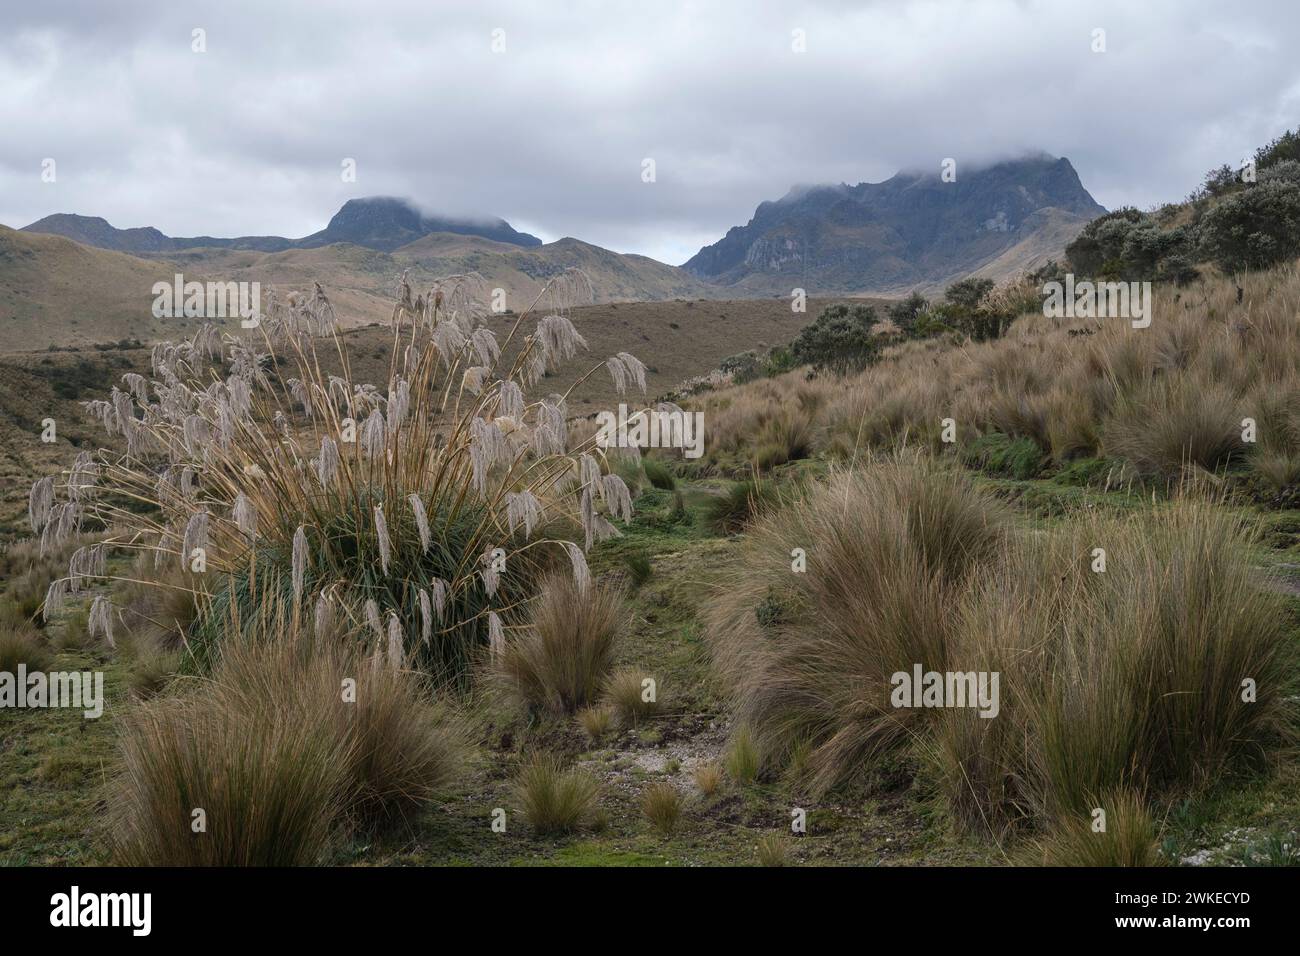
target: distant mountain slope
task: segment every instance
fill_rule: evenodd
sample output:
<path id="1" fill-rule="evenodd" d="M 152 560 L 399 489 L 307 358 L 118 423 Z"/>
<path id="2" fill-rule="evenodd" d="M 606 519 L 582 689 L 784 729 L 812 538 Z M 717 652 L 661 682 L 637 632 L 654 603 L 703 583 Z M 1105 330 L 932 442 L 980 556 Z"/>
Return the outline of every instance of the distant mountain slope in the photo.
<path id="1" fill-rule="evenodd" d="M 297 241 L 295 245 L 300 248 L 311 248 L 337 242 L 347 242 L 385 251 L 390 251 L 431 233 L 448 233 L 477 236 L 512 245 L 529 247 L 541 245 L 541 240 L 534 236 L 517 231 L 502 219 L 474 220 L 427 216 L 406 200 L 389 197 L 373 197 L 364 199 L 349 200 L 334 216 L 324 230 Z"/>
<path id="2" fill-rule="evenodd" d="M 537 237 L 517 231 L 503 220 L 494 218 L 479 220 L 425 215 L 407 200 L 388 197 L 371 197 L 347 201 L 321 231 L 297 240 L 274 236 L 248 236 L 236 238 L 196 237 L 170 237 L 153 227 L 116 228 L 102 218 L 70 214 L 54 214 L 23 227 L 21 231 L 62 236 L 87 245 L 138 255 L 164 255 L 195 248 L 217 248 L 276 252 L 296 248 L 313 248 L 334 243 L 347 242 L 378 250 L 390 251 L 430 233 L 441 232 L 478 236 L 521 247 L 530 247 L 542 244 Z"/>
<path id="3" fill-rule="evenodd" d="M 312 281 L 321 281 L 334 302 L 340 319 L 349 326 L 388 321 L 398 278 L 407 271 L 418 289 L 445 275 L 477 271 L 484 275 L 490 288 L 504 288 L 507 308 L 521 310 L 530 306 L 549 278 L 571 267 L 582 268 L 591 279 L 597 302 L 717 298 L 720 290 L 679 269 L 642 256 L 623 255 L 570 238 L 528 248 L 475 236 L 433 233 L 388 253 L 349 243 L 271 252 L 234 248 L 196 248 L 143 258 L 86 245 L 61 237 L 0 227 L 0 350 L 111 342 L 126 338 L 151 340 L 189 335 L 200 323 L 198 319 L 153 318 L 153 284 L 181 273 L 187 281 L 256 282 L 279 293 L 311 288 Z"/>
<path id="4" fill-rule="evenodd" d="M 147 260 L 74 242 L 66 238 L 20 232 L 0 225 L 0 349 L 43 349 L 51 345 L 61 346 L 108 342 L 137 338 L 142 340 L 189 335 L 199 324 L 196 319 L 156 319 L 151 313 L 153 283 L 171 280 L 178 269 L 172 262 L 158 259 Z"/>
<path id="5" fill-rule="evenodd" d="M 731 228 L 723 239 L 701 250 L 682 267 L 694 275 L 735 291 L 781 294 L 799 285 L 811 292 L 885 292 L 943 283 L 990 267 L 1013 271 L 1019 263 L 1055 254 L 1090 220 L 1106 212 L 1087 192 L 1069 161 L 1044 156 L 1001 163 L 981 170 L 957 170 L 956 182 L 943 182 L 937 174 L 900 173 L 885 182 L 797 187 L 778 201 L 761 203 L 748 225 Z"/>

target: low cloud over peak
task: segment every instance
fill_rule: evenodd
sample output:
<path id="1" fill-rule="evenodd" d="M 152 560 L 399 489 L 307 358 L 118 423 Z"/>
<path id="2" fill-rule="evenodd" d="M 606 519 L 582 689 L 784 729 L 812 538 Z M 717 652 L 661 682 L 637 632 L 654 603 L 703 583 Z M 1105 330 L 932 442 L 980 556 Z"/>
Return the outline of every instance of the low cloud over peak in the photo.
<path id="1" fill-rule="evenodd" d="M 311 235 L 349 198 L 399 195 L 448 216 L 504 220 L 547 241 L 568 234 L 607 247 L 679 263 L 797 183 L 881 182 L 901 170 L 937 170 L 944 157 L 956 159 L 959 170 L 1038 150 L 1069 158 L 1093 196 L 1106 207 L 1179 199 L 1213 166 L 1236 160 L 1295 122 L 1300 112 L 1300 67 L 1290 53 L 1300 35 L 1300 10 L 1284 1 L 1229 7 L 1206 0 L 1070 3 L 1035 2 L 771 3 L 540 6 L 519 1 L 454 9 L 422 3 L 339 4 L 230 2 L 189 9 L 159 0 L 137 0 L 108 7 L 92 2 L 27 5 L 8 11 L 0 48 L 0 222 L 18 226 L 60 211 L 102 216 L 116 225 L 152 225 L 170 235 Z M 44 159 L 56 160 L 56 182 L 41 181 Z M 1105 30 L 1105 52 L 1094 52 L 1097 29 Z M 654 182 L 644 182 L 645 159 L 654 160 Z M 199 29 L 207 52 L 193 52 Z M 355 182 L 342 174 L 354 159 Z"/>

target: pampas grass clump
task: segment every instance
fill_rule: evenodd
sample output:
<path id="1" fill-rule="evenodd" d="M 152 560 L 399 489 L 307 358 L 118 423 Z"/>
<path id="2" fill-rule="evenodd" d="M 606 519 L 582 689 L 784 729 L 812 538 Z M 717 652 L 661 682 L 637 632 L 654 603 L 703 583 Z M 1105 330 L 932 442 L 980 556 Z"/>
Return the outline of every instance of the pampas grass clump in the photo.
<path id="1" fill-rule="evenodd" d="M 532 307 L 518 314 L 503 340 L 486 325 L 488 286 L 477 274 L 448 277 L 419 295 L 403 277 L 393 314 L 388 380 L 377 384 L 356 380 L 330 301 L 318 285 L 312 295 L 272 301 L 257 329 L 223 334 L 209 324 L 184 343 L 159 343 L 152 352 L 152 376 L 128 374 L 105 400 L 88 403 L 89 412 L 125 443 L 126 453 L 83 453 L 66 473 L 37 481 L 30 496 L 29 518 L 43 550 L 59 547 L 92 521 L 114 530 L 104 542 L 141 552 L 156 569 L 196 574 L 191 585 L 199 612 L 196 621 L 178 621 L 188 669 L 208 668 L 217 658 L 216 643 L 255 619 L 260 605 L 281 604 L 304 616 L 323 598 L 353 624 L 367 623 L 366 602 L 376 603 L 381 620 L 399 619 L 402 649 L 391 657 L 420 667 L 439 680 L 464 681 L 478 650 L 503 642 L 542 573 L 567 557 L 579 581 L 586 578 L 584 552 L 631 516 L 631 498 L 622 480 L 603 465 L 594 437 L 574 445 L 567 437 L 567 393 L 530 398 L 527 392 L 587 346 L 567 314 L 572 304 L 591 299 L 590 283 L 580 271 L 570 270 L 551 279 Z M 622 352 L 596 363 L 573 387 L 596 372 L 611 374 L 619 391 L 645 387 L 644 365 Z M 75 566 L 50 594 L 49 609 L 86 574 Z M 381 635 L 353 628 L 369 646 L 389 642 L 389 627 Z M 576 548 L 567 536 L 576 527 L 583 543 Z"/>

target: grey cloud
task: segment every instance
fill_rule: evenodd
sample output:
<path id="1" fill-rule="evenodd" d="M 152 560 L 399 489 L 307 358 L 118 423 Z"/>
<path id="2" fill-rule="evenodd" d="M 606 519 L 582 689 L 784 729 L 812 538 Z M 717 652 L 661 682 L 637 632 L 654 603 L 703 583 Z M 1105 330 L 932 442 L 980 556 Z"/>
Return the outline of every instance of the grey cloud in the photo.
<path id="1" fill-rule="evenodd" d="M 568 235 L 678 263 L 796 183 L 880 180 L 900 168 L 936 168 L 945 156 L 967 165 L 1039 149 L 1072 158 L 1086 186 L 1107 207 L 1179 199 L 1214 165 L 1235 160 L 1300 119 L 1300 10 L 1286 1 L 1231 5 L 1204 0 L 1124 2 L 710 3 L 489 4 L 246 2 L 33 3 L 7 13 L 0 57 L 0 222 L 18 226 L 55 211 L 102 215 L 118 226 L 154 225 L 173 235 L 309 234 L 350 197 L 401 194 L 448 213 L 502 217 L 547 239 Z M 58 161 L 58 183 L 40 183 L 40 161 Z M 357 159 L 358 183 L 340 182 L 340 161 Z M 191 29 L 207 30 L 208 53 L 191 53 Z M 1091 30 L 1106 29 L 1107 53 L 1090 52 Z M 641 182 L 641 160 L 655 158 L 658 182 Z M 806 30 L 807 53 L 791 52 L 791 30 Z M 505 29 L 506 52 L 491 53 L 491 30 Z"/>

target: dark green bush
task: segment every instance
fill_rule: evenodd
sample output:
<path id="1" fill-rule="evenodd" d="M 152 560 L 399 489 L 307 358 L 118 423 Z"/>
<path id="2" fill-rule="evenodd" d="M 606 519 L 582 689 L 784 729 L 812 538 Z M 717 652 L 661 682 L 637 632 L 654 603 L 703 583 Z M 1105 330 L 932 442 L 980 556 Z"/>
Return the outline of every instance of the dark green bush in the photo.
<path id="1" fill-rule="evenodd" d="M 838 304 L 826 308 L 813 323 L 803 329 L 792 345 L 791 350 L 797 362 L 843 374 L 864 369 L 879 353 L 880 345 L 873 330 L 878 320 L 874 308 L 860 304 L 851 309 L 846 305 Z"/>

